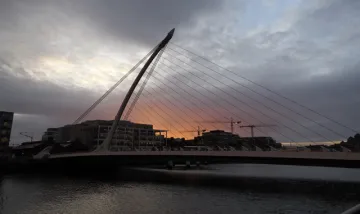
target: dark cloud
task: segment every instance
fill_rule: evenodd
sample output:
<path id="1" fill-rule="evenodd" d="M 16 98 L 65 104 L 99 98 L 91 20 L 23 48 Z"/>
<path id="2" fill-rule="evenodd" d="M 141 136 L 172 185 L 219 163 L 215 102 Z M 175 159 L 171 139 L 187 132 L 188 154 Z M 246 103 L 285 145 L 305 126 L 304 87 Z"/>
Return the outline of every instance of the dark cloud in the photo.
<path id="1" fill-rule="evenodd" d="M 52 20 L 51 13 L 56 17 L 60 14 L 66 17 L 67 16 L 75 21 L 82 20 L 85 24 L 94 29 L 102 34 L 104 38 L 108 37 L 113 39 L 126 40 L 137 43 L 140 45 L 146 44 L 152 46 L 162 38 L 161 36 L 175 27 L 188 27 L 195 24 L 197 18 L 205 14 L 217 13 L 222 10 L 223 2 L 214 0 L 200 0 L 196 1 L 186 0 L 181 1 L 173 0 L 156 0 L 152 1 L 142 0 L 101 0 L 82 0 L 74 1 L 66 0 L 58 1 L 52 0 L 48 1 L 40 0 L 31 1 L 17 0 L 4 0 L 0 2 L 0 11 L 3 18 L 16 23 L 16 19 L 31 15 L 48 13 L 49 19 Z M 43 23 L 49 20 L 42 20 Z"/>
<path id="2" fill-rule="evenodd" d="M 262 133 L 257 133 L 263 135 L 268 132 L 277 139 L 283 141 L 289 141 L 288 137 L 296 141 L 327 141 L 328 139 L 341 140 L 345 137 L 353 134 L 353 132 L 316 114 L 266 90 L 241 79 L 237 76 L 225 71 L 219 72 L 228 78 L 224 80 L 213 71 L 205 70 L 212 78 L 207 77 L 197 78 L 188 73 L 171 75 L 171 80 L 158 79 L 156 91 L 162 95 L 157 100 L 172 106 L 168 100 L 183 100 L 176 103 L 181 109 L 189 108 L 197 109 L 190 113 L 193 121 L 202 121 L 201 115 L 212 120 L 223 121 L 225 116 L 231 115 L 247 124 L 277 124 L 276 128 L 261 128 Z M 315 76 L 306 81 L 293 81 L 289 84 L 282 84 L 278 81 L 276 85 L 266 85 L 270 89 L 314 110 L 356 130 L 360 130 L 359 119 L 357 108 L 360 100 L 356 92 L 360 92 L 359 79 L 359 65 L 345 68 L 332 75 L 323 75 Z M 319 123 L 328 128 L 337 131 L 335 133 L 315 123 Z M 233 83 L 231 79 L 235 80 L 240 84 Z M 183 83 L 174 79 L 180 79 Z M 189 71 L 194 74 L 195 70 Z M 209 87 L 198 87 L 207 85 Z M 289 107 L 284 109 L 283 105 Z M 249 133 L 239 132 L 247 135 Z M 300 114 L 295 114 L 294 111 Z"/>
<path id="3" fill-rule="evenodd" d="M 89 1 L 78 1 L 81 13 L 88 18 L 90 22 L 96 23 L 99 28 L 98 29 L 113 35 L 118 36 L 122 39 L 128 39 L 137 42 L 153 45 L 159 40 L 159 35 L 163 35 L 173 28 L 188 26 L 194 24 L 193 22 L 199 17 L 205 13 L 213 13 L 218 12 L 221 8 L 223 3 L 221 1 L 211 0 L 200 0 L 196 1 L 188 0 L 179 1 L 175 0 L 157 0 L 153 1 L 141 0 L 124 0 L 120 1 L 116 0 L 107 0 L 103 1 L 91 0 Z"/>
<path id="4" fill-rule="evenodd" d="M 2 77 L 0 78 L 2 107 L 3 109 L 15 111 L 20 114 L 29 114 L 49 116 L 56 114 L 61 115 L 61 113 L 65 114 L 69 112 L 79 111 L 79 108 L 84 108 L 84 103 L 90 99 L 87 91 L 75 88 L 64 88 L 49 82 L 34 81 L 28 78 L 19 78 L 1 73 Z M 84 99 L 77 99 L 81 97 Z"/>
<path id="5" fill-rule="evenodd" d="M 13 111 L 17 113 L 13 136 L 17 139 L 19 130 L 31 131 L 36 132 L 37 136 L 48 127 L 62 125 L 71 122 L 97 99 L 103 91 L 95 88 L 81 88 L 73 83 L 84 81 L 77 70 L 70 77 L 55 75 L 57 71 L 51 67 L 46 70 L 38 70 L 38 58 L 49 61 L 56 68 L 73 64 L 84 63 L 84 56 L 92 57 L 94 49 L 113 46 L 115 40 L 135 44 L 136 48 L 135 52 L 125 46 L 121 47 L 123 55 L 130 60 L 142 45 L 153 45 L 173 27 L 188 26 L 204 13 L 213 12 L 220 9 L 222 4 L 218 1 L 151 1 L 116 1 L 112 0 L 100 1 L 91 0 L 69 1 L 55 1 L 36 0 L 32 1 L 16 0 L 1 0 L 0 5 L 0 26 L 1 30 L 0 39 L 3 45 L 0 49 L 0 87 L 1 110 Z M 116 107 L 121 100 L 116 93 L 112 102 L 107 102 L 106 109 L 101 109 L 91 115 L 90 118 L 112 118 Z M 120 75 L 108 74 L 113 81 L 118 79 Z M 119 90 L 126 90 L 127 84 L 122 84 Z M 52 77 L 61 78 L 54 83 Z M 97 74 L 93 72 L 88 74 L 84 73 L 85 76 Z M 95 94 L 94 91 L 101 91 Z M 48 63 L 43 61 L 39 63 Z"/>
<path id="6" fill-rule="evenodd" d="M 109 72 L 109 68 L 100 72 L 95 70 L 89 71 L 95 58 L 100 55 L 111 55 L 112 59 L 124 58 L 126 62 L 118 62 L 108 65 L 103 58 L 95 65 L 101 67 L 111 67 L 126 69 L 138 59 L 137 52 L 147 50 L 163 37 L 171 28 L 177 27 L 175 42 L 218 63 L 231 70 L 353 128 L 360 130 L 358 110 L 359 102 L 359 62 L 357 58 L 360 48 L 359 29 L 360 21 L 358 1 L 316 1 L 306 5 L 302 4 L 289 16 L 280 17 L 282 22 L 243 30 L 245 25 L 239 23 L 253 17 L 242 17 L 246 10 L 242 5 L 245 1 L 239 3 L 223 1 L 168 1 L 164 0 L 148 1 L 143 0 L 127 1 L 106 0 L 48 1 L 2 0 L 0 4 L 0 41 L 4 44 L 0 48 L 0 109 L 18 112 L 15 131 L 31 129 L 38 133 L 49 127 L 70 123 L 99 97 L 106 87 L 121 77 L 123 73 Z M 187 70 L 171 65 L 177 71 L 172 71 L 164 66 L 149 82 L 134 112 L 132 119 L 153 123 L 158 127 L 167 128 L 170 123 L 179 130 L 193 128 L 185 123 L 194 120 L 213 119 L 224 120 L 232 116 L 250 123 L 265 123 L 278 125 L 273 130 L 266 128 L 260 129 L 281 141 L 288 141 L 279 132 L 297 141 L 326 141 L 310 130 L 314 130 L 333 140 L 339 141 L 340 137 L 262 97 L 237 84 L 233 80 L 282 103 L 326 126 L 339 131 L 342 135 L 349 136 L 352 132 L 277 96 L 231 73 L 225 71 L 190 54 L 187 55 L 194 60 L 204 63 L 218 73 L 213 72 L 183 57 L 193 68 L 174 58 L 178 53 L 168 49 L 164 57 L 171 61 L 161 60 L 165 64 L 177 63 Z M 120 85 L 117 93 L 88 118 L 112 118 L 129 84 Z M 285 117 L 277 114 L 245 96 L 250 97 L 282 113 Z M 145 102 L 154 102 L 161 106 L 163 110 L 146 105 Z M 286 129 L 283 124 L 302 133 L 306 138 Z M 38 69 L 41 63 L 52 66 L 44 68 L 52 70 Z M 307 127 L 307 130 L 293 122 L 290 118 Z M 208 124 L 200 124 L 209 129 L 215 128 Z M 249 135 L 243 130 L 236 130 L 243 135 Z M 170 44 L 170 48 L 186 53 Z M 275 119 L 267 118 L 259 110 Z M 223 123 L 214 127 L 224 128 Z M 200 79 L 188 73 L 194 72 Z M 92 87 L 84 88 L 80 83 Z M 258 18 L 264 15 L 259 11 Z M 163 116 L 156 115 L 155 110 Z"/>
<path id="7" fill-rule="evenodd" d="M 357 95 L 360 91 L 360 87 L 359 83 L 360 77 L 360 65 L 358 64 L 350 67 L 346 67 L 332 75 L 318 76 L 313 78 L 307 82 L 299 84 L 293 84 L 290 88 L 289 86 L 283 89 L 283 93 L 289 97 L 295 97 L 299 103 L 306 103 L 306 105 L 326 115 L 329 115 L 336 120 L 349 126 L 354 128 L 356 130 L 360 130 L 360 116 L 357 109 L 360 103 L 360 97 Z M 344 133 L 350 134 L 348 131 Z"/>
<path id="8" fill-rule="evenodd" d="M 356 130 L 360 130 L 359 115 L 356 109 L 359 103 L 357 94 L 360 90 L 358 82 L 360 78 L 359 66 L 357 56 L 360 48 L 359 33 L 355 26 L 360 24 L 360 17 L 357 13 L 359 5 L 358 1 L 321 1 L 316 7 L 299 10 L 295 17 L 278 26 L 260 29 L 248 35 L 236 38 L 237 34 L 232 35 L 216 34 L 208 34 L 208 28 L 204 28 L 198 32 L 197 38 L 204 38 L 190 42 L 186 41 L 181 45 L 212 60 L 219 62 L 235 72 L 290 98 Z M 325 126 L 338 132 L 344 137 L 354 135 L 353 131 L 342 127 L 273 94 L 229 72 L 219 71 L 223 76 L 206 70 L 214 77 L 234 87 L 264 104 L 273 108 L 286 116 L 285 118 L 275 113 L 229 88 L 224 86 L 227 93 L 234 95 L 254 107 L 252 108 L 237 101 L 214 88 L 213 90 L 222 97 L 216 100 L 222 104 L 225 98 L 247 112 L 239 111 L 235 113 L 245 120 L 255 123 L 261 123 L 260 121 L 249 116 L 246 112 L 253 114 L 259 119 L 268 123 L 275 123 L 279 125 L 278 132 L 282 132 L 298 141 L 322 141 L 327 140 L 313 132 L 317 132 L 329 139 L 340 140 L 344 138 L 333 133 L 310 121 L 301 117 L 262 97 L 250 92 L 245 88 L 237 85 L 232 80 L 242 83 L 255 90 L 290 107 L 296 111 Z M 303 134 L 306 138 L 281 127 L 280 123 L 288 126 Z M 282 141 L 289 140 L 271 130 L 270 134 Z M 189 54 L 194 59 L 214 68 L 212 64 L 203 61 L 199 58 Z M 257 109 L 278 120 L 274 122 L 260 113 Z M 287 118 L 290 118 L 307 127 L 305 129 Z M 227 104 L 228 109 L 235 108 Z M 220 33 L 222 27 L 218 27 Z M 190 68 L 194 72 L 200 73 Z"/>
<path id="9" fill-rule="evenodd" d="M 94 102 L 99 98 L 102 92 L 96 93 L 87 89 L 72 87 L 62 87 L 53 83 L 44 81 L 35 81 L 27 76 L 23 77 L 15 76 L 5 73 L 0 68 L 0 104 L 1 110 L 16 112 L 12 133 L 13 143 L 18 143 L 25 139 L 19 135 L 19 132 L 32 132 L 37 140 L 45 130 L 50 127 L 57 127 L 72 123 L 78 117 Z M 89 115 L 84 119 L 111 119 L 116 112 L 116 108 L 120 102 L 123 96 L 116 91 L 111 97 L 112 100 L 107 99 L 101 104 Z"/>

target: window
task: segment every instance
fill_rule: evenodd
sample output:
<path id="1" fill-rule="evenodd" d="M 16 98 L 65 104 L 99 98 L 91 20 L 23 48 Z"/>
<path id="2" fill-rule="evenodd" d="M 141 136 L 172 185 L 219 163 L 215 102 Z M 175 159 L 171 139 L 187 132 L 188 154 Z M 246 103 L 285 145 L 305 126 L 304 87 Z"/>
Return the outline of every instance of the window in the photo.
<path id="1" fill-rule="evenodd" d="M 3 125 L 5 127 L 10 127 L 11 123 L 7 122 L 4 122 Z"/>

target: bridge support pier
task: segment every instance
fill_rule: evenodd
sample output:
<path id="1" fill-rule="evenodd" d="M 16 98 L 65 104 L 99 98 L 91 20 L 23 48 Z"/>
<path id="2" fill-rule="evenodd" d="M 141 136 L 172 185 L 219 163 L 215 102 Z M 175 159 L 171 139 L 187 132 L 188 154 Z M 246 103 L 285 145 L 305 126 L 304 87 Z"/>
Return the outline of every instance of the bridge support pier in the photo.
<path id="1" fill-rule="evenodd" d="M 201 164 L 200 162 L 201 161 L 197 161 L 196 164 L 196 165 L 199 169 Z"/>
<path id="2" fill-rule="evenodd" d="M 173 161 L 171 160 L 169 161 L 168 161 L 166 166 L 168 170 L 169 168 L 169 170 L 173 169 L 174 165 Z"/>
<path id="3" fill-rule="evenodd" d="M 186 161 L 185 165 L 186 169 L 190 169 L 191 167 L 191 162 L 190 161 Z"/>

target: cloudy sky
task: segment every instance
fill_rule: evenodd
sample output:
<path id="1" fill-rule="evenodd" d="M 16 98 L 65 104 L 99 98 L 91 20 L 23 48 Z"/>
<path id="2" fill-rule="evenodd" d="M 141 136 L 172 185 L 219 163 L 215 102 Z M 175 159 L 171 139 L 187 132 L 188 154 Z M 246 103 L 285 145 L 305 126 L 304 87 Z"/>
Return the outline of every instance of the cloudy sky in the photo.
<path id="1" fill-rule="evenodd" d="M 275 126 L 255 130 L 257 135 L 270 135 L 281 141 L 317 141 L 340 140 L 360 129 L 360 95 L 360 66 L 359 62 L 360 46 L 360 0 L 251 0 L 225 1 L 209 0 L 152 0 L 111 0 L 0 0 L 0 110 L 16 112 L 12 136 L 12 144 L 27 140 L 18 135 L 19 131 L 32 132 L 38 138 L 47 127 L 55 127 L 71 123 L 159 42 L 171 28 L 176 28 L 175 35 L 160 61 L 130 117 L 135 122 L 153 123 L 156 128 L 171 129 L 174 136 L 181 136 L 178 131 L 193 130 L 199 125 L 208 129 L 216 128 L 229 130 L 229 124 L 199 123 L 205 121 L 226 121 L 225 117 L 240 120 L 245 124 L 271 124 Z M 112 119 L 135 73 L 93 111 L 86 119 Z M 257 86 L 264 86 L 351 128 L 345 128 Z M 180 48 L 176 45 L 206 58 L 234 72 L 226 71 Z M 249 136 L 248 130 L 236 128 L 236 132 L 244 136 Z M 192 137 L 193 133 L 182 133 L 187 137 Z M 251 80 L 254 84 L 241 77 Z"/>

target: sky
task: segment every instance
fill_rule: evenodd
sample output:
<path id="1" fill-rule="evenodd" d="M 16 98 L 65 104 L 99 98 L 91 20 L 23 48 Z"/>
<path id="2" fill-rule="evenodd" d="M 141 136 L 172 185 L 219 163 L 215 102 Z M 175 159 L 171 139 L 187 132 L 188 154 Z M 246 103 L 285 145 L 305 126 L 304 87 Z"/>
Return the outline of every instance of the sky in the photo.
<path id="1" fill-rule="evenodd" d="M 16 112 L 11 141 L 14 145 L 26 140 L 18 132 L 31 132 L 38 139 L 48 127 L 58 127 L 71 123 L 154 47 L 172 28 L 176 28 L 172 43 L 168 46 L 130 117 L 130 121 L 154 124 L 155 128 L 171 130 L 173 136 L 180 136 L 179 130 L 186 137 L 191 137 L 195 133 L 181 131 L 196 129 L 198 125 L 209 130 L 214 128 L 229 130 L 229 124 L 202 123 L 206 121 L 228 121 L 231 117 L 245 124 L 269 124 L 273 126 L 260 128 L 254 132 L 259 135 L 269 135 L 282 142 L 336 141 L 344 139 L 360 129 L 360 113 L 358 109 L 360 102 L 360 73 L 359 68 L 360 32 L 358 28 L 360 24 L 360 2 L 356 0 L 223 0 L 182 0 L 120 0 L 0 0 L 0 110 Z M 133 73 L 85 119 L 113 119 L 129 86 L 134 78 Z M 351 128 L 345 128 L 257 86 L 263 86 Z M 229 72 L 184 50 L 189 50 L 233 72 Z M 234 131 L 242 136 L 249 136 L 249 130 L 236 127 Z M 272 99 L 289 107 L 285 110 Z M 213 70 L 206 69 L 202 64 Z"/>

